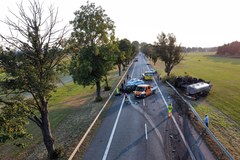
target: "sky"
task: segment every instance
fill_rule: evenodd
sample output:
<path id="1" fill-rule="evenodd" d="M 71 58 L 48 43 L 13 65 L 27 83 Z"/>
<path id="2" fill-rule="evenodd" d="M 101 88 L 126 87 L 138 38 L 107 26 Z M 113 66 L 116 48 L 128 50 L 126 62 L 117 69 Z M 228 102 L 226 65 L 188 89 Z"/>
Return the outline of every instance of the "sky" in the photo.
<path id="1" fill-rule="evenodd" d="M 214 47 L 235 41 L 240 41 L 240 0 L 89 0 L 89 2 L 94 2 L 98 7 L 99 5 L 107 12 L 105 12 L 114 22 L 116 27 L 115 30 L 117 38 L 121 39 L 126 38 L 132 41 L 136 41 L 150 43 L 152 44 L 157 41 L 157 36 L 163 32 L 167 34 L 172 33 L 176 36 L 177 42 L 179 45 L 187 47 Z M 68 24 L 70 20 L 74 20 L 74 16 L 73 12 L 79 9 L 81 5 L 85 5 L 87 1 L 85 0 L 41 0 L 46 8 L 50 4 L 54 4 L 54 6 L 58 8 L 59 12 L 58 16 L 62 23 Z M 10 16 L 9 9 L 17 13 L 18 11 L 16 5 L 22 0 L 0 0 L 0 20 L 4 20 L 6 16 Z M 0 21 L 0 31 L 2 34 L 7 33 L 7 27 Z M 29 0 L 23 0 L 24 4 Z"/>

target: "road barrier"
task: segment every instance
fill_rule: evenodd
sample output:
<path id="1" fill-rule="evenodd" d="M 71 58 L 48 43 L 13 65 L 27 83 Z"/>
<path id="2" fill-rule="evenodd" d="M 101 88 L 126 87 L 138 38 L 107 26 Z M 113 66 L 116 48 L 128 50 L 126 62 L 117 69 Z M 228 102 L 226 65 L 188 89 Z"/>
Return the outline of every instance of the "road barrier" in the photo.
<path id="1" fill-rule="evenodd" d="M 224 152 L 225 154 L 230 160 L 234 160 L 234 158 L 232 156 L 223 145 L 215 136 L 211 131 L 204 123 L 198 114 L 195 110 L 193 106 L 192 106 L 190 102 L 189 102 L 181 95 L 180 94 L 167 80 L 166 83 L 177 93 L 179 97 L 181 97 L 182 100 L 186 103 L 197 118 L 199 122 L 200 122 L 207 132 L 211 137 L 218 145 L 221 149 L 223 154 Z"/>

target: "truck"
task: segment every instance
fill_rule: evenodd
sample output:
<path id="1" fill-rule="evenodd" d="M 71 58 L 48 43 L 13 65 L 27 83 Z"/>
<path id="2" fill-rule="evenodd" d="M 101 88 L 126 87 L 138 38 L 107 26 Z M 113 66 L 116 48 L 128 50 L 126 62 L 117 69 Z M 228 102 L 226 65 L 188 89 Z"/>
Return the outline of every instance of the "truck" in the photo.
<path id="1" fill-rule="evenodd" d="M 199 95 L 204 96 L 208 95 L 209 92 L 212 86 L 212 85 L 207 83 L 201 82 L 193 84 L 190 85 L 187 85 L 186 90 L 186 94 L 189 95 Z"/>
<path id="2" fill-rule="evenodd" d="M 140 84 L 142 85 L 138 85 L 136 88 L 134 92 L 134 96 L 137 98 L 144 98 L 155 93 L 157 89 L 157 86 L 153 87 L 151 85 L 147 84 Z"/>

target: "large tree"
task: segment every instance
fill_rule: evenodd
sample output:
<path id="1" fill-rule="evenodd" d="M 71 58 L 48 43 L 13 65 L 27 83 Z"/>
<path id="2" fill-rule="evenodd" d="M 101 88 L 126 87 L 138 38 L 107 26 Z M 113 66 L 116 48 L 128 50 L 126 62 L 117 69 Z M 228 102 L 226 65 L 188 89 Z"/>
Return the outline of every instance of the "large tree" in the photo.
<path id="1" fill-rule="evenodd" d="M 181 46 L 176 44 L 176 38 L 173 34 L 169 34 L 167 35 L 164 33 L 160 34 L 162 35 L 158 35 L 157 40 L 158 38 L 158 42 L 155 42 L 156 50 L 157 53 L 160 58 L 165 64 L 165 71 L 167 74 L 167 76 L 169 76 L 171 71 L 173 68 L 175 66 L 180 63 L 183 58 L 183 56 L 181 53 Z"/>
<path id="2" fill-rule="evenodd" d="M 131 42 L 127 39 L 126 38 L 119 41 L 119 49 L 122 54 L 122 56 L 123 54 L 125 58 L 124 59 L 124 67 L 126 67 L 126 66 L 130 61 L 133 57 L 133 52 Z"/>
<path id="3" fill-rule="evenodd" d="M 3 21 L 9 28 L 11 34 L 8 35 L 0 34 L 1 37 L 8 46 L 0 51 L 0 64 L 4 77 L 0 79 L 1 96 L 0 101 L 4 103 L 1 105 L 0 122 L 0 142 L 5 142 L 8 140 L 13 140 L 27 136 L 26 129 L 27 118 L 32 121 L 41 129 L 44 143 L 47 149 L 49 158 L 53 158 L 57 156 L 49 119 L 48 102 L 51 96 L 51 92 L 55 90 L 57 86 L 57 71 L 65 55 L 61 46 L 63 37 L 66 32 L 65 27 L 61 28 L 57 27 L 58 23 L 57 17 L 58 13 L 51 4 L 45 17 L 44 18 L 43 5 L 34 0 L 35 1 L 29 1 L 29 6 L 24 6 L 23 2 L 17 5 L 20 12 L 10 11 L 13 17 L 14 18 L 7 18 Z"/>
<path id="4" fill-rule="evenodd" d="M 95 84 L 97 88 L 97 95 L 96 100 L 101 100 L 100 91 L 100 83 L 102 79 L 106 74 L 106 72 L 112 67 L 109 67 L 109 54 L 112 54 L 112 45 L 114 42 L 114 22 L 108 17 L 104 11 L 101 6 L 96 7 L 94 3 L 87 2 L 87 5 L 82 5 L 79 10 L 75 12 L 75 19 L 70 22 L 73 26 L 73 31 L 71 35 L 71 42 L 75 49 L 73 51 L 72 62 L 70 68 L 70 73 L 73 77 L 73 80 L 79 84 L 84 86 L 91 85 Z"/>

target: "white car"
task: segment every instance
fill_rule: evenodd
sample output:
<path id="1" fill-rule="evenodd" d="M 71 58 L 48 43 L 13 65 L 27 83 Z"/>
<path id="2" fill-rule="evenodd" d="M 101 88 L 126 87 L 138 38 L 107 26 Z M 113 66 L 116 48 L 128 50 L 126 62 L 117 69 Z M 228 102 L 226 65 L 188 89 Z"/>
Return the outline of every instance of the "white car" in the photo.
<path id="1" fill-rule="evenodd" d="M 158 72 L 154 69 L 151 69 L 148 71 L 154 74 Z"/>

